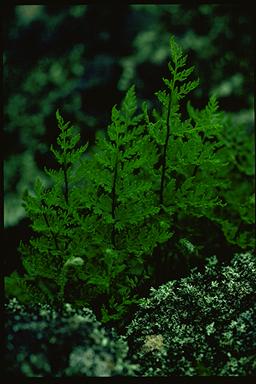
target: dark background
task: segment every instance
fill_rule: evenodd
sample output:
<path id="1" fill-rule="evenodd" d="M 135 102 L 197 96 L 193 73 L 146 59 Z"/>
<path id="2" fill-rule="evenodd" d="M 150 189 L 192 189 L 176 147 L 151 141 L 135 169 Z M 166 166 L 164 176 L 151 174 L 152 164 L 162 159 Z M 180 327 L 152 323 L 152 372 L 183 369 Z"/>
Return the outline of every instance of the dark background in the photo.
<path id="1" fill-rule="evenodd" d="M 189 64 L 195 65 L 195 77 L 200 77 L 200 87 L 192 94 L 192 104 L 198 107 L 204 106 L 213 91 L 218 97 L 221 109 L 231 116 L 235 130 L 242 126 L 249 131 L 253 129 L 254 52 L 253 9 L 241 5 L 201 4 L 190 6 L 183 4 L 159 5 L 127 4 L 117 5 L 92 4 L 69 6 L 28 5 L 5 7 L 3 14 L 3 71 L 4 121 L 4 214 L 5 234 L 4 241 L 5 257 L 4 274 L 8 274 L 21 265 L 16 249 L 20 240 L 29 238 L 30 230 L 22 206 L 22 194 L 25 188 L 32 189 L 36 175 L 43 177 L 43 166 L 55 167 L 48 147 L 55 141 L 57 134 L 55 112 L 58 107 L 65 118 L 71 121 L 80 129 L 83 142 L 88 141 L 93 145 L 96 129 L 104 130 L 108 126 L 112 105 L 119 104 L 130 85 L 135 84 L 139 102 L 146 100 L 153 106 L 155 102 L 154 92 L 163 87 L 162 78 L 168 76 L 167 64 L 169 59 L 169 38 L 172 33 L 188 55 Z"/>

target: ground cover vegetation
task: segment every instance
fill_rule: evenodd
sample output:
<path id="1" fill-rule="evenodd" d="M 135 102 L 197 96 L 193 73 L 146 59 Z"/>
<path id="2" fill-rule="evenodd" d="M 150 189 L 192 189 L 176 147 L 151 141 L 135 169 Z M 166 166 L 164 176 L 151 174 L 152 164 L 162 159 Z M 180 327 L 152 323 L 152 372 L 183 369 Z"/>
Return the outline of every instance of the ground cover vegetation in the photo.
<path id="1" fill-rule="evenodd" d="M 27 70 L 31 73 L 23 80 L 11 64 L 15 62 L 12 45 L 4 52 L 5 136 L 9 144 L 21 132 L 13 155 L 10 147 L 6 146 L 5 167 L 5 233 L 12 238 L 13 249 L 4 264 L 5 275 L 6 359 L 9 374 L 28 376 L 86 376 L 255 375 L 255 226 L 255 144 L 250 113 L 250 60 L 243 60 L 242 50 L 251 44 L 242 34 L 236 49 L 241 51 L 239 74 L 234 71 L 231 63 L 234 58 L 229 50 L 235 23 L 225 7 L 221 10 L 218 5 L 199 5 L 198 12 L 203 17 L 202 30 L 192 27 L 176 39 L 165 30 L 170 20 L 175 29 L 183 22 L 192 24 L 197 20 L 195 11 L 185 6 L 128 5 L 130 24 L 129 35 L 134 43 L 131 51 L 125 41 L 125 14 L 123 8 L 118 10 L 122 24 L 114 25 L 112 33 L 104 23 L 102 34 L 92 39 L 92 45 L 100 46 L 104 53 L 92 62 L 93 49 L 79 42 L 64 55 L 60 45 L 57 50 L 63 59 L 56 61 L 48 33 L 54 31 L 56 40 L 65 23 L 78 23 L 95 16 L 96 6 L 68 6 L 59 15 L 52 7 L 36 6 L 16 7 L 16 24 L 10 27 L 8 38 L 16 42 L 30 34 L 29 19 L 51 54 L 47 59 L 40 59 L 36 49 Z M 114 50 L 108 56 L 105 51 L 113 39 L 115 28 L 123 32 L 117 42 L 119 53 Z M 23 217 L 18 249 L 13 228 Z M 220 36 L 227 52 L 220 61 L 217 47 Z M 205 60 L 211 64 L 201 73 L 192 63 L 202 64 Z M 236 30 L 240 30 L 247 17 L 242 11 Z M 148 20 L 155 25 L 154 32 L 147 30 Z M 44 102 L 37 106 L 36 91 Z M 13 83 L 19 84 L 19 90 L 12 93 Z M 138 32 L 136 25 L 143 24 L 145 30 Z M 56 351 L 64 352 L 55 360 Z M 201 32 L 209 29 L 206 39 Z M 95 89 L 100 89 L 100 98 Z"/>

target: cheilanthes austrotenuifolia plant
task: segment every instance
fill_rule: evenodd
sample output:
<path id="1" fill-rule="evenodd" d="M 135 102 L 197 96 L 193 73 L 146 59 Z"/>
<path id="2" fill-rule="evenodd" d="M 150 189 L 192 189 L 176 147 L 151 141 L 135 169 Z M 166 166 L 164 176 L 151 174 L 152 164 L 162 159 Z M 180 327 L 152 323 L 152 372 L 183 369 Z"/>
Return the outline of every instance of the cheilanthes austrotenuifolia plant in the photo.
<path id="1" fill-rule="evenodd" d="M 225 134 L 225 116 L 219 109 L 216 97 L 212 95 L 204 109 L 198 111 L 187 101 L 188 119 L 183 119 L 180 107 L 184 98 L 199 85 L 199 80 L 189 80 L 194 68 L 186 65 L 187 57 L 172 36 L 170 42 L 171 60 L 168 65 L 170 73 L 170 79 L 163 79 L 166 89 L 155 92 L 161 108 L 149 111 L 146 102 L 138 109 L 134 85 L 128 90 L 120 108 L 112 107 L 111 122 L 105 133 L 99 132 L 93 152 L 88 155 L 87 145 L 79 146 L 80 135 L 76 134 L 69 122 L 65 122 L 58 110 L 56 114 L 59 130 L 58 149 L 50 148 L 58 166 L 56 170 L 44 169 L 51 182 L 47 187 L 38 179 L 33 194 L 26 192 L 24 196 L 24 204 L 35 234 L 28 243 L 19 245 L 26 273 L 21 277 L 15 272 L 6 279 L 7 295 L 14 295 L 24 302 L 46 302 L 61 308 L 66 301 L 78 306 L 87 305 L 94 309 L 103 322 L 119 320 L 124 317 L 130 305 L 138 301 L 138 288 L 148 280 L 153 285 L 156 265 L 164 258 L 171 245 L 179 244 L 187 253 L 193 253 L 193 228 L 183 224 L 185 220 L 199 220 L 203 217 L 210 222 L 217 223 L 229 242 L 244 248 L 252 247 L 253 239 L 252 227 L 253 223 L 249 208 L 253 203 L 250 190 L 243 201 L 239 193 L 239 211 L 234 219 L 231 213 L 234 196 L 230 191 L 233 187 L 231 176 L 234 155 Z M 249 225 L 245 236 L 241 222 Z"/>

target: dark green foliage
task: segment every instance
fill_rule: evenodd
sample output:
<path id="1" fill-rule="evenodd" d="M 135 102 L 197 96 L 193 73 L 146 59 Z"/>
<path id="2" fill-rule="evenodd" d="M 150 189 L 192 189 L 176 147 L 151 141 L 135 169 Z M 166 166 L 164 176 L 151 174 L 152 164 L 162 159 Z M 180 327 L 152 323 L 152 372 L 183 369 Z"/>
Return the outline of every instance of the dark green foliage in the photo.
<path id="1" fill-rule="evenodd" d="M 69 124 L 64 122 L 58 111 L 56 115 L 60 132 L 57 142 L 60 149 L 51 148 L 54 155 L 59 166 L 59 170 L 45 170 L 49 177 L 52 184 L 49 188 L 45 188 L 39 178 L 35 182 L 34 196 L 25 191 L 24 198 L 24 205 L 29 217 L 33 220 L 32 228 L 38 235 L 31 239 L 29 245 L 26 246 L 21 242 L 20 249 L 24 256 L 23 263 L 27 272 L 27 276 L 24 282 L 18 280 L 19 284 L 25 285 L 29 293 L 26 301 L 30 301 L 32 296 L 34 301 L 38 301 L 61 303 L 63 299 L 64 289 L 67 279 L 67 265 L 73 260 L 74 255 L 79 256 L 83 251 L 76 235 L 74 238 L 74 230 L 77 225 L 76 213 L 79 207 L 79 193 L 76 187 L 76 178 L 73 167 L 78 162 L 81 155 L 85 150 L 87 146 L 83 146 L 78 149 L 75 148 L 80 138 L 79 134 L 75 134 Z M 71 242 L 71 238 L 76 240 Z"/>
<path id="2" fill-rule="evenodd" d="M 253 247 L 253 221 L 250 209 L 253 205 L 252 191 L 240 184 L 236 197 L 233 187 L 240 183 L 230 181 L 236 163 L 235 158 L 236 154 L 225 136 L 225 119 L 223 113 L 219 112 L 216 97 L 211 96 L 205 108 L 199 111 L 187 104 L 188 119 L 184 119 L 181 109 L 183 100 L 198 84 L 198 80 L 188 80 L 194 69 L 186 66 L 187 57 L 172 37 L 170 41 L 171 59 L 169 65 L 170 79 L 163 79 L 167 89 L 156 93 L 161 108 L 150 111 L 145 102 L 142 106 L 142 113 L 138 112 L 134 86 L 128 90 L 120 109 L 114 106 L 112 110 L 112 119 L 105 136 L 99 133 L 93 153 L 83 155 L 87 146 L 78 147 L 80 137 L 63 119 L 57 110 L 56 115 L 60 132 L 57 141 L 59 149 L 51 149 L 59 168 L 55 170 L 45 169 L 50 181 L 45 187 L 40 180 L 36 180 L 34 196 L 26 192 L 24 199 L 26 212 L 32 221 L 32 227 L 36 235 L 29 243 L 20 247 L 26 272 L 24 278 L 14 274 L 6 279 L 7 295 L 16 295 L 24 301 L 45 302 L 60 307 L 66 302 L 91 306 L 105 322 L 124 318 L 130 305 L 137 302 L 139 289 L 143 289 L 148 280 L 152 286 L 157 282 L 156 276 L 164 259 L 167 276 L 174 256 L 182 252 L 190 258 L 199 254 L 204 257 L 204 240 L 198 245 L 194 240 L 195 231 L 200 231 L 200 219 L 204 218 L 210 223 L 217 223 L 228 241 L 246 249 Z M 239 171 L 251 175 L 246 158 Z M 184 225 L 184 220 L 194 220 L 192 226 Z M 239 203 L 238 208 L 233 209 L 236 199 Z"/>
<path id="3" fill-rule="evenodd" d="M 127 359 L 128 347 L 123 337 L 118 337 L 114 330 L 107 330 L 98 322 L 90 309 L 86 308 L 76 310 L 69 305 L 65 305 L 62 312 L 57 312 L 47 305 L 42 304 L 23 306 L 16 299 L 12 299 L 5 307 L 5 314 L 7 318 L 5 325 L 7 340 L 4 358 L 5 364 L 5 371 L 9 376 L 30 377 L 57 377 L 92 376 L 126 376 L 134 374 L 136 366 L 129 363 Z"/>
<path id="4" fill-rule="evenodd" d="M 7 6 L 3 8 L 3 56 L 4 128 L 5 134 L 4 159 L 4 173 L 5 177 L 4 190 L 4 219 L 6 227 L 16 225 L 25 214 L 21 206 L 21 199 L 24 188 L 32 189 L 31 181 L 38 175 L 42 176 L 42 165 L 52 166 L 47 151 L 49 144 L 55 140 L 54 119 L 54 112 L 59 104 L 64 115 L 82 128 L 81 133 L 84 140 L 92 142 L 96 129 L 106 126 L 109 108 L 120 100 L 124 91 L 135 82 L 139 100 L 145 99 L 154 105 L 153 91 L 159 88 L 169 54 L 168 44 L 170 25 L 179 42 L 190 55 L 191 61 L 196 62 L 201 84 L 191 96 L 203 106 L 210 92 L 216 92 L 221 106 L 232 114 L 232 130 L 238 134 L 238 123 L 253 128 L 253 30 L 254 24 L 252 12 L 241 4 L 199 4 L 197 8 L 190 4 L 125 4 L 117 8 L 114 4 L 104 7 L 97 3 L 85 5 L 56 6 L 38 5 Z"/>
<path id="5" fill-rule="evenodd" d="M 223 173 L 223 178 L 229 181 L 229 187 L 220 191 L 220 196 L 227 202 L 226 206 L 214 212 L 211 218 L 219 224 L 229 242 L 233 244 L 237 244 L 244 249 L 247 247 L 255 248 L 255 234 L 253 230 L 253 226 L 255 222 L 255 144 L 254 135 L 250 136 L 240 125 L 238 132 L 234 132 L 230 119 L 224 119 L 224 127 L 222 136 L 225 144 L 225 149 L 221 155 L 226 158 L 228 165 Z"/>
<path id="6" fill-rule="evenodd" d="M 218 148 L 222 146 L 221 135 L 222 126 L 221 121 L 221 115 L 218 111 L 218 105 L 215 97 L 211 97 L 206 107 L 196 115 L 188 103 L 189 118 L 183 122 L 180 110 L 180 101 L 198 85 L 198 81 L 186 81 L 187 77 L 192 73 L 193 67 L 185 69 L 186 59 L 178 45 L 172 39 L 171 43 L 173 64 L 168 64 L 172 75 L 171 81 L 163 79 L 169 90 L 157 92 L 158 99 L 162 105 L 162 111 L 160 115 L 155 112 L 155 123 L 149 122 L 149 133 L 158 146 L 161 160 L 160 167 L 160 203 L 167 207 L 172 207 L 172 211 L 181 216 L 193 216 L 200 217 L 206 215 L 211 208 L 222 205 L 222 201 L 218 198 L 216 188 L 225 188 L 226 181 L 222 179 L 220 167 L 226 167 L 226 162 L 216 154 Z"/>
<path id="7" fill-rule="evenodd" d="M 256 259 L 252 253 L 235 254 L 230 266 L 219 266 L 215 257 L 210 258 L 203 273 L 194 270 L 189 277 L 171 281 L 157 289 L 152 289 L 149 298 L 141 299 L 140 308 L 127 330 L 127 338 L 129 346 L 129 355 L 136 364 L 140 364 L 139 376 L 169 376 L 173 375 L 190 376 L 198 375 L 202 376 L 256 376 L 256 330 L 255 326 L 256 316 Z"/>

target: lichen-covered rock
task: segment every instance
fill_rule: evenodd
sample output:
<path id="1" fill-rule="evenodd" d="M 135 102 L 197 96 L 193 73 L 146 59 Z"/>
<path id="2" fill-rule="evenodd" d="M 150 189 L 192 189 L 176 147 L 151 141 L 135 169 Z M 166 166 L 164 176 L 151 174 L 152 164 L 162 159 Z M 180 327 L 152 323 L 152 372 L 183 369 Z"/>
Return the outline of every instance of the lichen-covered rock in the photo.
<path id="1" fill-rule="evenodd" d="M 6 323 L 6 343 L 5 366 L 8 374 L 36 377 L 95 376 L 125 376 L 134 374 L 136 367 L 126 359 L 128 350 L 127 344 L 122 337 L 118 337 L 113 330 L 107 330 L 97 321 L 91 310 L 87 308 L 75 310 L 68 303 L 61 313 L 56 311 L 45 305 L 26 307 L 22 305 L 14 298 L 5 307 Z"/>
<path id="2" fill-rule="evenodd" d="M 197 375 L 236 376 L 256 375 L 256 258 L 251 252 L 235 255 L 229 266 L 219 266 L 215 257 L 210 259 L 203 273 L 194 270 L 190 276 L 179 280 L 171 281 L 157 289 L 152 289 L 150 297 L 141 300 L 140 307 L 133 320 L 127 328 L 127 340 L 130 348 L 129 355 L 133 360 L 140 364 L 140 371 L 138 375 L 144 376 Z"/>

